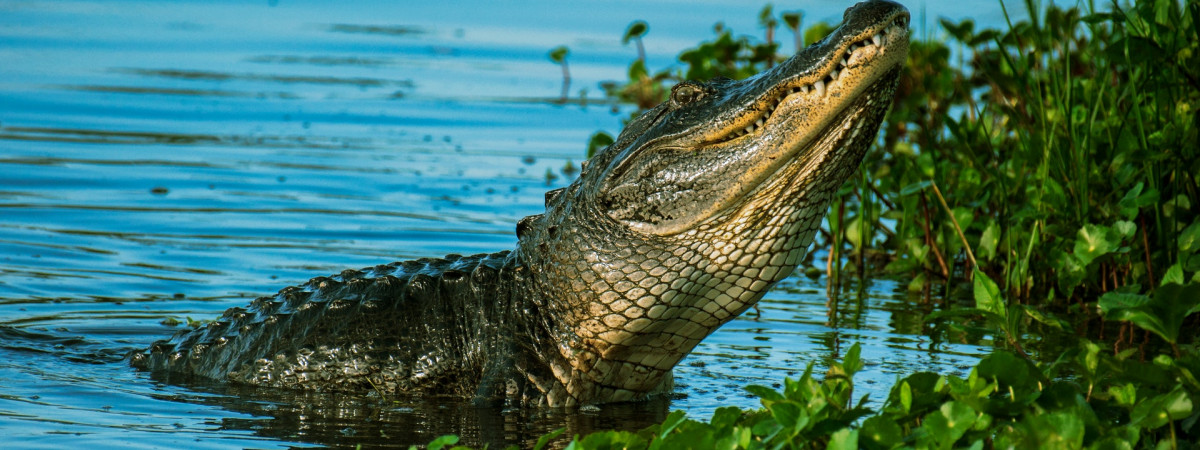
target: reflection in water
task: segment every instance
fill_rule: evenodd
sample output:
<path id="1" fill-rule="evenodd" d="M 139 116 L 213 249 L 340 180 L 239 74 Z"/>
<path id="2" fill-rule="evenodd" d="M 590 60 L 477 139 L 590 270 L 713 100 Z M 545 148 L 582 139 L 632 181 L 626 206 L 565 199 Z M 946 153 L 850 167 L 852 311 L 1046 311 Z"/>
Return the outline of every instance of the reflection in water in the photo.
<path id="1" fill-rule="evenodd" d="M 245 415 L 221 420 L 221 428 L 251 432 L 258 436 L 281 440 L 344 447 L 360 445 L 372 447 L 388 446 L 403 447 L 413 444 L 425 444 L 445 434 L 455 434 L 461 437 L 460 443 L 477 447 L 503 448 L 514 444 L 524 448 L 531 448 L 539 437 L 558 428 L 567 429 L 559 439 L 561 445 L 571 436 L 607 429 L 637 430 L 661 421 L 668 411 L 668 401 L 664 399 L 642 403 L 610 405 L 594 411 L 523 410 L 474 405 L 457 399 L 386 399 L 373 395 L 327 394 L 208 384 L 185 384 L 188 389 L 201 394 L 175 400 L 210 405 Z"/>
<path id="2" fill-rule="evenodd" d="M 484 2 L 450 11 L 435 2 L 392 2 L 328 9 L 293 2 L 215 5 L 191 1 L 66 2 L 0 3 L 0 282 L 0 448 L 78 447 L 80 440 L 107 447 L 270 447 L 422 444 L 451 432 L 473 445 L 528 444 L 546 431 L 566 426 L 568 436 L 596 429 L 637 429 L 662 419 L 669 408 L 705 420 L 719 405 L 754 407 L 759 403 L 742 388 L 748 384 L 776 386 L 814 362 L 819 372 L 854 342 L 861 342 L 867 368 L 856 377 L 857 388 L 879 402 L 896 375 L 919 370 L 962 371 L 979 351 L 975 346 L 935 343 L 924 335 L 922 318 L 931 310 L 890 279 L 845 287 L 836 302 L 826 297 L 824 279 L 790 278 L 773 289 L 755 311 L 726 325 L 699 345 L 676 369 L 677 390 L 673 399 L 579 411 L 500 410 L 447 399 L 386 399 L 375 396 L 292 392 L 156 378 L 129 368 L 123 355 L 167 337 L 179 328 L 316 276 L 405 259 L 511 250 L 516 219 L 542 211 L 545 190 L 563 186 L 574 175 L 588 136 L 600 127 L 613 133 L 627 113 L 599 103 L 595 88 L 556 106 L 562 73 L 545 55 L 557 43 L 571 43 L 572 86 L 594 87 L 601 80 L 625 77 L 632 50 L 620 44 L 619 34 L 632 19 L 643 18 L 656 26 L 647 43 L 649 65 L 665 68 L 683 46 L 711 37 L 711 24 L 725 19 L 738 30 L 755 30 L 754 16 L 737 5 L 692 5 L 684 12 L 671 3 L 640 2 L 637 18 L 618 7 L 547 4 L 529 9 Z M 840 19 L 842 6 L 831 4 L 810 12 L 810 17 Z"/>

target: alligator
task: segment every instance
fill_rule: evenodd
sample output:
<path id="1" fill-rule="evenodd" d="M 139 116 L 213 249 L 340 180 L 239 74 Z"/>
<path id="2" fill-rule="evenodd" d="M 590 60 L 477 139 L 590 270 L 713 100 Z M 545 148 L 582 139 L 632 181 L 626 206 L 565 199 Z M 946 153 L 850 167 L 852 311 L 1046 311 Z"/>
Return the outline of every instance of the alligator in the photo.
<path id="1" fill-rule="evenodd" d="M 772 68 L 745 80 L 682 81 L 671 89 L 667 100 L 630 121 L 614 142 L 587 161 L 572 184 L 546 193 L 544 213 L 523 218 L 516 224 L 516 250 L 469 256 L 454 255 L 387 264 L 321 277 L 226 311 L 219 319 L 130 355 L 133 366 L 176 380 L 199 377 L 278 388 L 466 398 L 482 403 L 521 406 L 569 407 L 645 399 L 671 392 L 673 367 L 709 334 L 753 305 L 800 264 L 837 188 L 857 169 L 891 104 L 908 48 L 908 11 L 894 2 L 872 0 L 849 8 L 839 29 Z"/>

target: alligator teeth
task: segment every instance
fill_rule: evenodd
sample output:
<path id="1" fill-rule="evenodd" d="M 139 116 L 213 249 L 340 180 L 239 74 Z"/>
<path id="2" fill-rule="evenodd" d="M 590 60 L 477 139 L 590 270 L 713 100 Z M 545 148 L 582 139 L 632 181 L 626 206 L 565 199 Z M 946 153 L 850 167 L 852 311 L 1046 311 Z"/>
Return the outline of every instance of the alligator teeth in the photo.
<path id="1" fill-rule="evenodd" d="M 889 35 L 903 33 L 907 26 L 907 21 L 905 17 L 899 17 L 883 31 L 877 33 L 862 41 L 851 43 L 848 49 L 837 63 L 837 67 L 833 69 L 826 76 L 810 85 L 804 85 L 790 88 L 781 96 L 766 106 L 765 113 L 752 124 L 733 132 L 731 136 L 722 140 L 729 140 L 753 133 L 765 125 L 765 123 L 784 100 L 787 95 L 799 93 L 807 94 L 815 90 L 815 95 L 824 96 L 827 91 L 827 83 L 833 83 L 845 75 L 851 60 L 858 49 L 865 48 L 869 46 L 883 46 L 887 41 Z M 856 139 L 860 128 L 855 127 L 849 139 Z M 842 128 L 848 131 L 852 124 L 848 123 Z M 867 99 L 867 105 L 873 104 L 873 99 Z"/>

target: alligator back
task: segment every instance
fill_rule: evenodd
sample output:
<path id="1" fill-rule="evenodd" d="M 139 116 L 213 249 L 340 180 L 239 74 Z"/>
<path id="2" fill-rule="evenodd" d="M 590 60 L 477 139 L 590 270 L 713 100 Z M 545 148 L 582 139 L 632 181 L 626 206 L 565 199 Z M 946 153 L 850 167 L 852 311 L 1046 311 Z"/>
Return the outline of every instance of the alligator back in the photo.
<path id="1" fill-rule="evenodd" d="M 360 391 L 373 388 L 384 392 L 431 393 L 470 397 L 475 395 L 486 361 L 480 355 L 503 350 L 485 347 L 498 345 L 495 318 L 502 316 L 510 297 L 502 281 L 510 252 L 468 256 L 450 255 L 445 258 L 399 262 L 313 279 L 302 285 L 285 288 L 274 296 L 258 298 L 246 308 L 230 308 L 218 319 L 200 328 L 182 331 L 169 340 L 156 342 L 145 352 L 133 355 L 133 365 L 171 377 L 204 377 L 267 386 L 321 390 Z"/>
<path id="2" fill-rule="evenodd" d="M 512 253 L 415 261 L 320 278 L 257 301 L 247 310 L 234 308 L 214 324 L 179 336 L 135 357 L 137 364 L 152 369 L 263 385 L 323 390 L 376 390 L 509 400 L 522 405 L 572 406 L 643 399 L 669 391 L 672 368 L 708 334 L 750 307 L 801 262 L 836 189 L 857 170 L 893 100 L 908 47 L 908 12 L 900 5 L 885 0 L 871 0 L 851 7 L 833 33 L 758 76 L 740 80 L 684 81 L 673 87 L 668 100 L 631 121 L 615 142 L 590 158 L 570 185 L 547 192 L 545 213 L 525 217 L 517 225 L 517 248 Z"/>

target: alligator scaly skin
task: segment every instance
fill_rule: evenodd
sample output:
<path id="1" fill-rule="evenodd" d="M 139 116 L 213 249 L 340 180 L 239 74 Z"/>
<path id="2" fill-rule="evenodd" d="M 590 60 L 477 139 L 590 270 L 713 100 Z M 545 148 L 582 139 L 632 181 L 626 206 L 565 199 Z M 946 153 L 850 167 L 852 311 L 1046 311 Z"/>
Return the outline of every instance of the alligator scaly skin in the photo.
<path id="1" fill-rule="evenodd" d="M 233 308 L 211 325 L 181 333 L 132 356 L 133 365 L 174 377 L 202 377 L 252 384 L 301 389 L 453 396 L 518 405 L 570 406 L 642 399 L 671 390 L 671 369 L 705 337 L 759 301 L 770 287 L 788 276 L 803 259 L 835 190 L 856 171 L 892 101 L 908 45 L 908 13 L 899 4 L 874 0 L 847 9 L 844 24 L 826 38 L 758 76 L 741 80 L 684 81 L 672 89 L 670 99 L 631 121 L 614 143 L 585 163 L 577 181 L 546 194 L 546 213 L 526 217 L 517 224 L 518 245 L 513 252 L 397 263 L 318 279 L 253 302 L 249 309 Z"/>
<path id="2" fill-rule="evenodd" d="M 198 376 L 273 387 L 351 391 L 378 389 L 387 392 L 429 393 L 474 398 L 479 392 L 486 364 L 494 355 L 512 355 L 520 340 L 534 341 L 539 333 L 514 324 L 517 317 L 531 314 L 511 292 L 518 272 L 508 251 L 499 253 L 397 262 L 313 279 L 302 285 L 285 288 L 273 297 L 259 297 L 246 308 L 231 308 L 216 320 L 196 330 L 182 332 L 171 340 L 155 343 L 147 352 L 134 354 L 134 365 L 179 376 Z"/>

